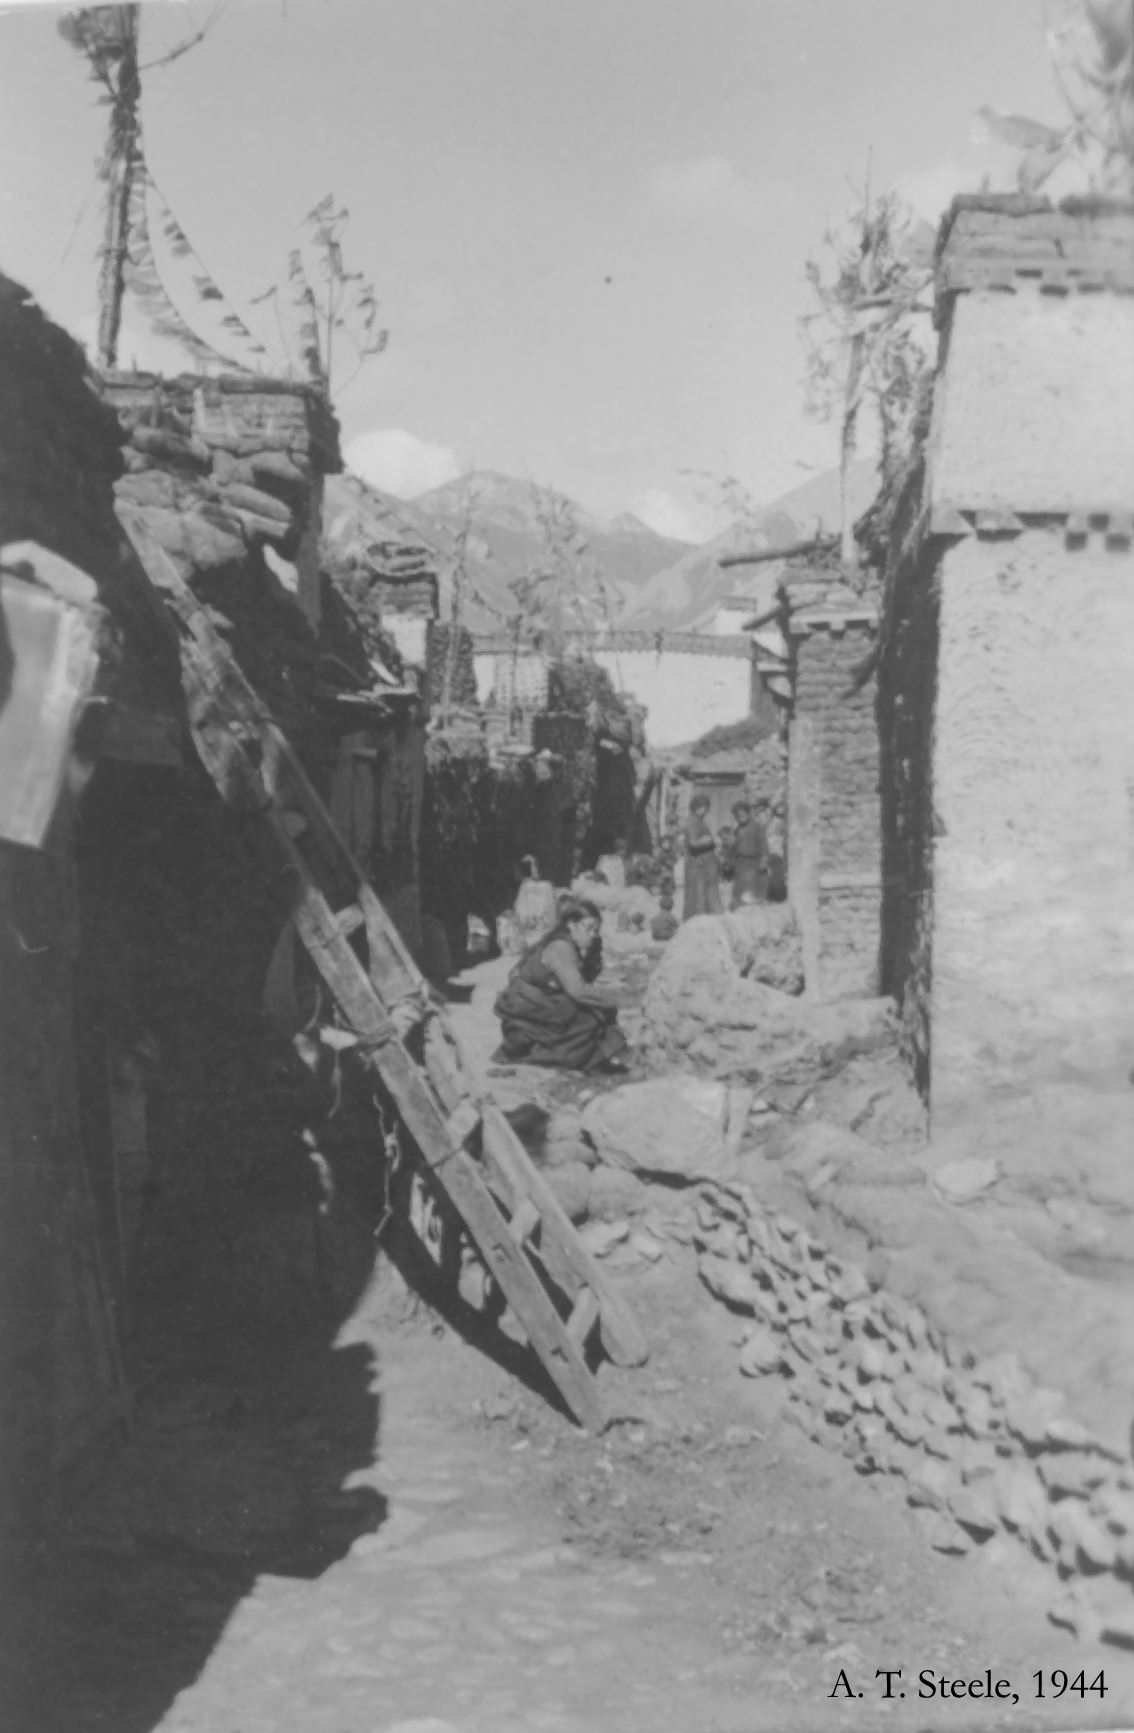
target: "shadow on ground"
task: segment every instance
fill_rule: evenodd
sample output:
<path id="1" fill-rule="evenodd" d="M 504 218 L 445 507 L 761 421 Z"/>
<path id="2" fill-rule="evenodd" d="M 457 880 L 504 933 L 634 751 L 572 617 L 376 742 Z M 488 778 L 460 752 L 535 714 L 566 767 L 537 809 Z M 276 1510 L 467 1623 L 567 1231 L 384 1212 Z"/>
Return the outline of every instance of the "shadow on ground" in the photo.
<path id="1" fill-rule="evenodd" d="M 197 1679 L 234 1610 L 264 1573 L 312 1580 L 345 1555 L 358 1536 L 375 1531 L 387 1517 L 386 1500 L 368 1485 L 350 1489 L 347 1481 L 375 1459 L 379 1417 L 372 1353 L 364 1346 L 335 1347 L 324 1329 L 296 1342 L 234 1341 L 195 1364 L 185 1364 L 139 1401 L 135 1431 L 82 1497 L 55 1526 L 28 1565 L 6 1609 L 0 1724 L 16 1733 L 151 1733 L 180 1691 Z"/>
<path id="2" fill-rule="evenodd" d="M 503 1302 L 499 1295 L 485 1307 L 467 1302 L 452 1279 L 439 1267 L 405 1223 L 400 1219 L 382 1240 L 386 1255 L 411 1291 L 420 1297 L 446 1327 L 559 1414 L 572 1419 L 564 1400 L 529 1343 L 508 1332 L 514 1325 L 502 1316 Z M 560 1295 L 559 1310 L 566 1317 L 570 1304 Z"/>

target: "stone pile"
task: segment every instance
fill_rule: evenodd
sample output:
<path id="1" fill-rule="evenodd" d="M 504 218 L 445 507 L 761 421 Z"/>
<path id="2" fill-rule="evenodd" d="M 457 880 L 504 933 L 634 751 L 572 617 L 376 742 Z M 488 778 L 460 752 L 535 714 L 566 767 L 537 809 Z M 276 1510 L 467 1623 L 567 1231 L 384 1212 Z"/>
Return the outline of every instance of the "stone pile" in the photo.
<path id="1" fill-rule="evenodd" d="M 655 1069 L 669 1071 L 675 1064 L 727 1077 L 762 1080 L 772 1075 L 817 1075 L 846 1061 L 851 1055 L 894 1043 L 892 1002 L 881 998 L 817 1005 L 804 998 L 800 938 L 790 904 L 766 904 L 723 916 L 701 916 L 687 921 L 669 945 L 650 982 L 643 1006 L 643 1043 L 647 1059 Z"/>
<path id="2" fill-rule="evenodd" d="M 787 1395 L 807 1436 L 848 1456 L 862 1473 L 899 1475 L 932 1545 L 945 1552 L 966 1553 L 1003 1533 L 1014 1537 L 1071 1585 L 1050 1616 L 1084 1635 L 1134 1642 L 1134 1469 L 1129 1456 L 1094 1435 L 1066 1412 L 1064 1396 L 1037 1383 L 1010 1352 L 977 1357 L 940 1330 L 919 1307 L 871 1284 L 862 1268 L 833 1252 L 790 1215 L 761 1208 L 751 1188 L 739 1182 L 703 1186 L 697 1210 L 699 1273 L 709 1291 L 750 1322 L 740 1345 L 739 1370 L 749 1377 L 780 1376 L 790 1380 Z"/>

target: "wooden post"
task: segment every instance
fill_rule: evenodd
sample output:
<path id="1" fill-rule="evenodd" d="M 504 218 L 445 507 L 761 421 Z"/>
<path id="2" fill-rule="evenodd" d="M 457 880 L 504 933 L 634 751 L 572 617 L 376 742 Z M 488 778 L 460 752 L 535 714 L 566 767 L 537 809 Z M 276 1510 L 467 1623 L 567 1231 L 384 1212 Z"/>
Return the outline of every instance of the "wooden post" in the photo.
<path id="1" fill-rule="evenodd" d="M 789 898 L 800 930 L 805 990 L 812 997 L 820 991 L 819 842 L 820 769 L 814 719 L 797 715 L 790 724 L 789 739 L 787 839 L 787 873 Z"/>
<path id="2" fill-rule="evenodd" d="M 138 59 L 138 5 L 132 4 L 107 8 L 113 15 L 114 34 L 121 51 L 111 89 L 112 100 L 106 174 L 108 182 L 105 235 L 99 277 L 98 367 L 105 371 L 116 367 L 129 239 L 129 216 L 132 188 L 139 161 L 140 118 L 140 85 Z"/>

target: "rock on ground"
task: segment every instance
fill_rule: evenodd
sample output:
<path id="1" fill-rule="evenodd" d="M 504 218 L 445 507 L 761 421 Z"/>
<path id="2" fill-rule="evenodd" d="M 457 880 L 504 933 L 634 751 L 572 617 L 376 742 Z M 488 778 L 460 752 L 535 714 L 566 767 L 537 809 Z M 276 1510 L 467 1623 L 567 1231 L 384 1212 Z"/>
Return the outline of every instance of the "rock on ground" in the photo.
<path id="1" fill-rule="evenodd" d="M 589 1210 L 591 1186 L 591 1169 L 581 1161 L 571 1161 L 549 1168 L 544 1176 L 568 1217 L 575 1223 L 585 1219 Z"/>
<path id="2" fill-rule="evenodd" d="M 720 918 L 735 964 L 742 978 L 762 983 L 784 993 L 797 994 L 804 990 L 801 938 L 793 909 L 789 903 L 756 903 L 744 906 Z M 699 920 L 710 920 L 714 917 L 698 917 Z"/>
<path id="3" fill-rule="evenodd" d="M 846 1062 L 851 1056 L 891 1045 L 895 1037 L 891 1000 L 879 999 L 816 1005 L 792 992 L 779 990 L 741 970 L 757 942 L 746 910 L 742 916 L 697 917 L 686 924 L 670 943 L 649 984 L 643 1007 L 642 1042 L 646 1058 L 655 1070 L 683 1064 L 719 1077 L 742 1077 L 752 1080 L 809 1075 Z"/>
<path id="4" fill-rule="evenodd" d="M 841 1256 L 861 1259 L 872 1284 L 917 1305 L 942 1334 L 980 1357 L 1012 1352 L 1039 1383 L 1063 1393 L 1071 1412 L 1090 1425 L 1111 1447 L 1126 1452 L 1134 1410 L 1134 1329 L 1126 1286 L 1085 1280 L 1055 1266 L 1013 1232 L 1015 1222 L 993 1202 L 1004 1181 L 966 1204 L 949 1203 L 928 1179 L 941 1156 L 879 1150 L 844 1128 L 813 1120 L 778 1127 L 764 1146 L 764 1164 L 796 1191 L 784 1205 Z M 1006 1163 L 1007 1145 L 996 1145 L 997 1160 Z M 1027 1147 L 1020 1147 L 1016 1160 L 1022 1165 Z M 959 1146 L 950 1138 L 947 1147 L 956 1156 Z"/>
<path id="5" fill-rule="evenodd" d="M 723 1085 L 706 1080 L 686 1077 L 632 1083 L 591 1100 L 584 1113 L 583 1126 L 605 1164 L 637 1174 L 658 1174 L 691 1182 L 730 1175 L 734 1164 L 725 1137 L 728 1092 Z"/>
<path id="6" fill-rule="evenodd" d="M 621 1169 L 599 1165 L 592 1173 L 588 1201 L 590 1218 L 600 1222 L 611 1222 L 643 1214 L 650 1205 L 650 1194 L 645 1185 L 632 1173 Z"/>

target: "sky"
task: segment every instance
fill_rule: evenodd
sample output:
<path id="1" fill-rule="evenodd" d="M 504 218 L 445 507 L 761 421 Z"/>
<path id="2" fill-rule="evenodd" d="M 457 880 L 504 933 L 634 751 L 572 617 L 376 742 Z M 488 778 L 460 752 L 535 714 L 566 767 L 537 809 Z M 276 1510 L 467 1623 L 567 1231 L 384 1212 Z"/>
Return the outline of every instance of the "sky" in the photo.
<path id="1" fill-rule="evenodd" d="M 715 528 L 720 480 L 733 476 L 763 504 L 836 462 L 835 429 L 806 418 L 798 317 L 810 307 L 803 267 L 854 204 L 856 189 L 893 187 L 934 220 L 955 191 L 1011 184 L 1011 154 L 978 138 L 973 118 L 982 105 L 1056 122 L 1062 117 L 1045 47 L 1045 0 L 153 0 L 143 8 L 142 62 L 155 61 L 207 24 L 203 43 L 144 76 L 143 134 L 150 169 L 210 271 L 252 325 L 267 315 L 249 300 L 283 278 L 302 215 L 329 192 L 350 209 L 345 258 L 375 284 L 390 344 L 338 396 L 347 459 L 371 480 L 409 496 L 473 466 L 557 486 L 603 516 L 633 510 L 660 530 L 694 540 Z M 81 59 L 57 34 L 58 7 L 22 4 L 0 13 L 0 270 L 27 285 L 51 316 L 88 342 L 93 337 L 101 191 L 94 176 L 106 117 Z M 131 318 L 121 360 L 180 362 Z"/>

